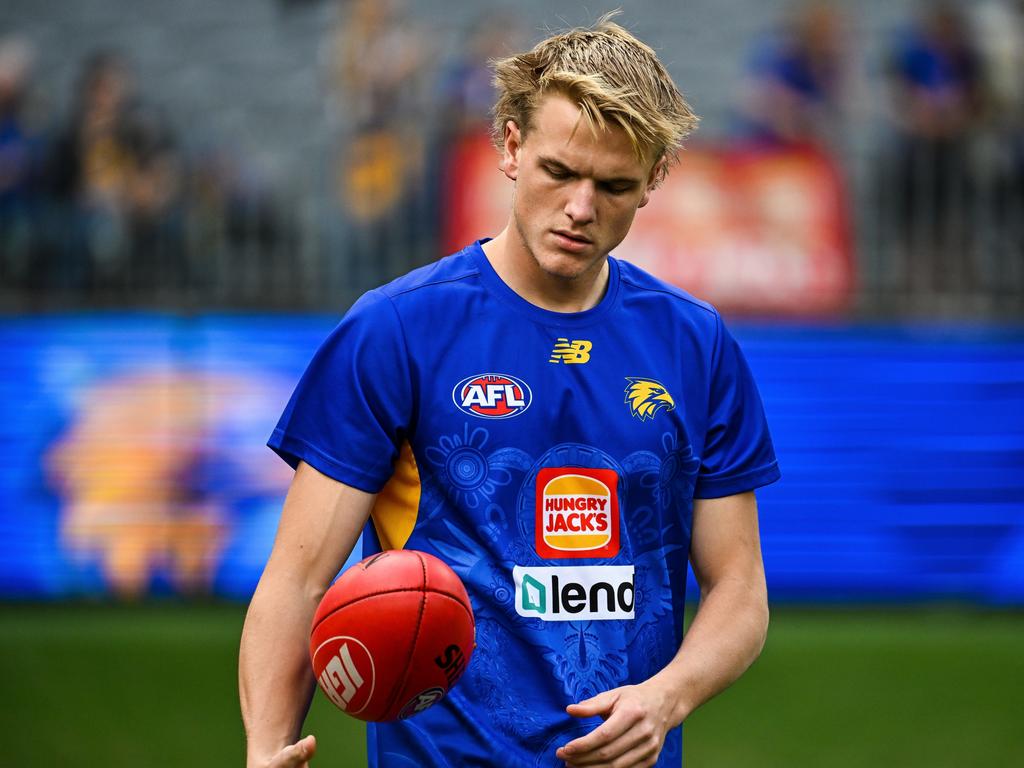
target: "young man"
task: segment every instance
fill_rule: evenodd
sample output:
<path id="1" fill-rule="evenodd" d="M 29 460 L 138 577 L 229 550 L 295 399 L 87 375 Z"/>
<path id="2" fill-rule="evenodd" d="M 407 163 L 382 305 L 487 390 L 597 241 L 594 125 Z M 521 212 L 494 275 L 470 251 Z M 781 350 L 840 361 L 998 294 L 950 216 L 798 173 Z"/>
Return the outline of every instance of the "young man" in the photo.
<path id="1" fill-rule="evenodd" d="M 625 236 L 695 118 L 652 50 L 607 18 L 592 29 L 575 29 L 496 65 L 496 135 L 515 194 L 508 224 L 500 234 L 364 295 L 317 352 L 271 438 L 270 445 L 297 469 L 270 559 L 251 604 L 241 640 L 240 684 L 250 766 L 304 766 L 316 748 L 312 736 L 296 742 L 314 684 L 305 649 L 316 603 L 365 528 L 365 552 L 404 547 L 433 553 L 452 565 L 469 590 L 477 621 L 477 648 L 464 676 L 445 699 L 410 720 L 367 726 L 371 766 L 679 766 L 683 749 L 680 725 L 695 708 L 735 680 L 754 660 L 764 643 L 768 614 L 753 489 L 779 477 L 759 397 L 742 355 L 713 308 L 609 255 Z M 701 586 L 701 604 L 684 642 L 682 622 L 688 556 Z"/>

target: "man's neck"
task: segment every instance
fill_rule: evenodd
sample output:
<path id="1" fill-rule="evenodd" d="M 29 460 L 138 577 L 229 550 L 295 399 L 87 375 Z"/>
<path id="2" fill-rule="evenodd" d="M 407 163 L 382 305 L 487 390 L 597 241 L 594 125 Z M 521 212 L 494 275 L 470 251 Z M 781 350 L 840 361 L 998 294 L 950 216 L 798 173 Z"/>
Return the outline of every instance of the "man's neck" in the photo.
<path id="1" fill-rule="evenodd" d="M 545 310 L 564 313 L 581 312 L 592 308 L 600 302 L 606 292 L 609 278 L 609 269 L 607 257 L 596 263 L 592 269 L 572 279 L 550 274 L 541 269 L 535 258 L 510 232 L 510 227 L 506 227 L 500 234 L 481 246 L 492 267 L 505 284 L 526 301 Z"/>

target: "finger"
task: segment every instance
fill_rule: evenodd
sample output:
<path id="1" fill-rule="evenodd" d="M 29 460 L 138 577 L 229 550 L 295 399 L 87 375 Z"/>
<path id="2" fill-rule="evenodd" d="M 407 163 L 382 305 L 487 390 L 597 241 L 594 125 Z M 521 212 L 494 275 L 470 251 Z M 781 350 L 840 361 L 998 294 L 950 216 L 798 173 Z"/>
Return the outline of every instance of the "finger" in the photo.
<path id="1" fill-rule="evenodd" d="M 304 765 L 315 755 L 316 747 L 316 740 L 314 736 L 309 735 L 294 744 L 287 747 L 277 754 L 271 763 L 271 768 L 299 768 Z"/>
<path id="2" fill-rule="evenodd" d="M 616 711 L 604 723 L 589 733 L 572 741 L 565 745 L 556 752 L 556 756 L 564 760 L 576 760 L 578 756 L 588 755 L 593 752 L 609 745 L 627 734 L 639 719 L 639 713 L 631 711 Z"/>
<path id="3" fill-rule="evenodd" d="M 618 693 L 614 689 L 611 691 L 605 691 L 595 696 L 580 702 L 568 705 L 566 708 L 567 713 L 575 717 L 581 717 L 604 716 L 611 712 L 618 697 Z"/>
<path id="4" fill-rule="evenodd" d="M 565 760 L 575 766 L 596 766 L 609 764 L 621 755 L 626 754 L 640 745 L 648 736 L 644 733 L 634 728 L 630 728 L 616 738 L 604 744 L 585 750 L 574 749 L 570 752 L 566 752 Z"/>
<path id="5" fill-rule="evenodd" d="M 579 762 L 574 758 L 566 763 L 566 768 L 646 768 L 654 765 L 660 752 L 661 745 L 652 738 L 643 738 L 641 743 L 626 751 L 604 760 L 599 760 L 595 762 Z"/>

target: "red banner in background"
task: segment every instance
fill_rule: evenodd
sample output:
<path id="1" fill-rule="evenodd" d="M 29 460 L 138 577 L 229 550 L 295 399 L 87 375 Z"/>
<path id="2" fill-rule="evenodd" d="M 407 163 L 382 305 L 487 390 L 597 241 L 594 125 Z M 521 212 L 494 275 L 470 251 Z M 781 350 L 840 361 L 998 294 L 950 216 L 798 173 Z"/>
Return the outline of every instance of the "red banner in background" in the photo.
<path id="1" fill-rule="evenodd" d="M 629 261 L 729 313 L 818 316 L 841 313 L 849 307 L 856 284 L 844 185 L 833 160 L 817 150 L 799 148 L 721 149 L 698 147 L 685 150 L 663 185 L 651 197 L 649 205 L 639 211 L 629 236 L 615 251 L 615 256 Z M 466 138 L 454 148 L 449 163 L 445 252 L 452 252 L 481 236 L 494 236 L 507 221 L 512 185 L 498 169 L 499 158 L 486 136 Z"/>

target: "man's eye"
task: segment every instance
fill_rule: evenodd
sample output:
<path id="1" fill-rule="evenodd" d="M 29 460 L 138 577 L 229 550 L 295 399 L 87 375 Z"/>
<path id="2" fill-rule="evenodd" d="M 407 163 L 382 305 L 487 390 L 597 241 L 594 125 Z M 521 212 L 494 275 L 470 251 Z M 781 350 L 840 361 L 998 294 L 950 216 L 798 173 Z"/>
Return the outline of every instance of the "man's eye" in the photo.
<path id="1" fill-rule="evenodd" d="M 612 184 L 610 185 L 604 185 L 604 189 L 609 193 L 615 195 L 622 195 L 632 191 L 632 185 L 616 185 Z"/>
<path id="2" fill-rule="evenodd" d="M 552 178 L 557 179 L 565 179 L 569 177 L 569 173 L 564 170 L 546 166 L 545 170 Z"/>

